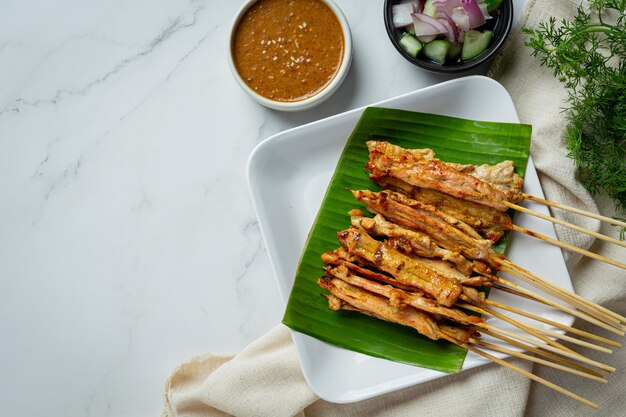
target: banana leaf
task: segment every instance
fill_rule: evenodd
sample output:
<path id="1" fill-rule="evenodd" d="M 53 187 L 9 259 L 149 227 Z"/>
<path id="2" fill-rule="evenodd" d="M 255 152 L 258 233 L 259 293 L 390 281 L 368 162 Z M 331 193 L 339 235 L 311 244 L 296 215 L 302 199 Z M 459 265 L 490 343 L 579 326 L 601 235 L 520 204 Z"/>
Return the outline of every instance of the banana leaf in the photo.
<path id="1" fill-rule="evenodd" d="M 322 274 L 321 254 L 339 247 L 336 233 L 351 226 L 348 211 L 355 208 L 363 209 L 367 213 L 366 207 L 351 196 L 350 189 L 362 189 L 379 190 L 378 186 L 369 179 L 365 166 L 368 160 L 366 141 L 374 139 L 387 141 L 406 148 L 431 148 L 439 159 L 452 162 L 476 164 L 493 164 L 506 160 L 514 160 L 517 174 L 524 175 L 529 153 L 531 125 L 475 121 L 445 116 L 392 109 L 370 107 L 364 111 L 346 144 L 309 235 L 301 257 L 283 321 L 289 328 L 341 347 L 373 356 L 445 372 L 457 372 L 461 369 L 466 353 L 464 349 L 445 341 L 433 341 L 417 333 L 414 329 L 382 321 L 354 312 L 329 310 L 326 300 L 319 295 L 325 292 L 315 283 Z M 506 242 L 502 242 L 498 249 L 503 250 Z"/>

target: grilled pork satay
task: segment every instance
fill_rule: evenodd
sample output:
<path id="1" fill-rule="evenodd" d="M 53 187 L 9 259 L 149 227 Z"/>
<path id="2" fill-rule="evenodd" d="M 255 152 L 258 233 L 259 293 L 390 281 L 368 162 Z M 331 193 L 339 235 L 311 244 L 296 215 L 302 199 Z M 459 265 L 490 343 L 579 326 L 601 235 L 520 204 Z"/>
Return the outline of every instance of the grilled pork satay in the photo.
<path id="1" fill-rule="evenodd" d="M 418 209 L 429 212 L 439 217 L 452 226 L 474 239 L 483 240 L 483 238 L 472 227 L 451 215 L 444 212 L 429 204 L 425 204 L 419 201 L 410 198 L 405 194 L 396 192 L 392 190 L 384 190 L 388 198 L 412 208 Z"/>
<path id="2" fill-rule="evenodd" d="M 369 152 L 375 151 L 380 152 L 392 158 L 399 158 L 405 156 L 407 153 L 415 158 L 431 160 L 429 159 L 435 159 L 435 155 L 434 151 L 428 148 L 416 149 L 406 149 L 386 141 L 368 141 L 367 144 Z"/>
<path id="3" fill-rule="evenodd" d="M 411 314 L 414 309 L 409 309 L 401 310 L 402 314 L 392 313 L 384 315 L 379 312 L 360 308 L 352 304 L 333 294 L 328 295 L 322 295 L 327 299 L 329 309 L 335 311 L 344 310 L 357 312 L 382 320 L 401 324 L 414 328 L 421 333 L 419 328 L 421 324 L 420 318 L 416 318 Z M 471 328 L 463 328 L 442 323 L 437 323 L 437 331 L 438 337 L 445 335 L 451 338 L 467 344 L 471 337 L 479 334 Z"/>
<path id="4" fill-rule="evenodd" d="M 399 283 L 391 277 L 364 267 L 358 264 L 369 264 L 369 263 L 354 255 L 350 255 L 346 249 L 342 247 L 338 248 L 338 249 L 324 253 L 321 258 L 328 265 L 340 266 L 342 265 L 360 275 L 369 279 L 381 282 L 390 283 L 399 288 L 415 293 L 424 294 L 419 289 L 413 286 L 403 285 Z"/>
<path id="5" fill-rule="evenodd" d="M 401 308 L 391 305 L 386 298 L 370 293 L 336 278 L 326 276 L 318 279 L 318 285 L 327 290 L 334 296 L 359 309 L 370 313 L 385 320 L 394 322 L 415 328 L 421 334 L 431 339 L 435 340 L 439 339 L 439 328 L 435 320 L 427 314 L 421 312 L 414 308 Z M 335 301 L 333 304 L 338 305 Z"/>
<path id="6" fill-rule="evenodd" d="M 514 172 L 514 165 L 513 161 L 507 160 L 493 165 L 484 164 L 479 166 L 468 164 L 461 164 L 450 162 L 438 161 L 448 168 L 464 174 L 470 175 L 486 183 L 504 193 L 510 202 L 517 202 L 523 199 L 521 190 L 523 183 L 523 178 Z M 369 151 L 379 152 L 392 159 L 401 159 L 402 161 L 411 162 L 419 159 L 430 160 L 436 159 L 433 151 L 429 149 L 406 149 L 388 142 L 378 141 L 367 141 Z"/>
<path id="7" fill-rule="evenodd" d="M 346 262 L 361 266 L 369 266 L 374 264 L 364 263 L 362 259 L 355 255 L 350 254 L 345 247 L 339 247 L 338 249 L 331 251 L 323 253 L 321 256 L 322 261 L 327 264 L 334 265 L 338 265 Z"/>
<path id="8" fill-rule="evenodd" d="M 419 202 L 430 205 L 443 212 L 467 224 L 477 231 L 483 236 L 493 242 L 497 242 L 501 238 L 505 231 L 511 229 L 512 223 L 510 216 L 506 213 L 498 211 L 490 207 L 469 201 L 463 200 L 435 190 L 413 186 L 403 181 L 393 177 L 387 176 L 374 179 L 383 189 L 389 189 L 400 192 Z"/>
<path id="9" fill-rule="evenodd" d="M 464 343 L 468 343 L 471 337 L 478 335 L 477 331 L 470 329 L 462 328 L 445 324 L 440 324 L 439 327 L 441 332 L 446 335 L 457 341 Z"/>
<path id="10" fill-rule="evenodd" d="M 437 304 L 434 300 L 425 298 L 418 294 L 405 292 L 390 285 L 384 285 L 361 277 L 353 273 L 345 266 L 340 266 L 327 269 L 327 273 L 349 284 L 388 298 L 391 305 L 398 306 L 401 304 L 406 304 L 425 312 L 442 316 L 458 323 L 469 325 L 484 322 L 482 318 L 469 315 L 459 309 L 443 307 Z"/>
<path id="11" fill-rule="evenodd" d="M 459 271 L 468 276 L 471 274 L 473 267 L 472 262 L 469 261 L 458 252 L 439 247 L 432 239 L 423 233 L 407 229 L 385 220 L 383 216 L 377 215 L 373 218 L 364 217 L 362 210 L 353 210 L 349 212 L 352 225 L 375 236 L 385 236 L 391 239 L 395 238 L 399 246 L 407 243 L 409 247 L 404 252 L 409 253 L 428 258 L 438 258 L 449 261 L 455 264 Z"/>
<path id="12" fill-rule="evenodd" d="M 465 165 L 456 164 L 457 166 L 455 169 L 460 172 L 468 174 L 477 178 L 487 183 L 503 192 L 508 197 L 508 201 L 515 202 L 523 201 L 522 189 L 523 183 L 523 178 L 514 172 L 514 161 L 507 160 L 494 165 L 483 164 L 478 166 L 469 164 Z"/>
<path id="13" fill-rule="evenodd" d="M 373 213 L 382 215 L 388 220 L 406 228 L 422 232 L 434 239 L 441 246 L 452 251 L 458 251 L 467 258 L 482 260 L 490 264 L 491 244 L 488 240 L 481 240 L 473 238 L 430 211 L 424 210 L 416 206 L 410 207 L 390 199 L 388 193 L 382 192 L 377 193 L 367 190 L 351 191 L 357 199 L 365 203 L 368 210 Z"/>
<path id="14" fill-rule="evenodd" d="M 418 258 L 420 261 L 425 263 L 430 266 L 443 276 L 449 279 L 459 281 L 464 286 L 478 287 L 483 285 L 490 280 L 489 278 L 482 275 L 464 276 L 452 263 L 443 260 L 423 258 Z"/>
<path id="15" fill-rule="evenodd" d="M 356 209 L 349 212 L 353 226 L 375 236 L 388 238 L 388 242 L 396 249 L 412 257 L 416 256 L 422 261 L 430 264 L 434 267 L 443 270 L 442 274 L 457 279 L 464 285 L 479 286 L 485 281 L 485 277 L 471 277 L 473 271 L 483 275 L 492 275 L 491 267 L 480 261 L 470 261 L 459 253 L 440 247 L 428 236 L 387 221 L 383 216 L 377 214 L 374 218 L 364 217 L 362 210 Z"/>
<path id="16" fill-rule="evenodd" d="M 416 287 L 435 298 L 439 304 L 449 307 L 455 303 L 462 290 L 462 286 L 458 281 L 454 282 L 441 275 L 424 263 L 405 255 L 383 243 L 375 240 L 366 233 L 355 228 L 351 228 L 338 233 L 339 242 L 352 254 L 363 258 L 369 262 L 373 263 L 381 270 L 390 274 L 402 284 Z"/>
<path id="17" fill-rule="evenodd" d="M 483 181 L 470 175 L 454 170 L 438 159 L 428 159 L 416 157 L 411 157 L 408 153 L 399 158 L 392 158 L 375 149 L 370 151 L 370 158 L 366 168 L 372 171 L 372 179 L 388 175 L 402 180 L 414 186 L 433 189 L 467 200 L 492 207 L 503 212 L 508 211 L 508 206 L 503 203 L 507 201 L 507 195 L 498 189 Z"/>

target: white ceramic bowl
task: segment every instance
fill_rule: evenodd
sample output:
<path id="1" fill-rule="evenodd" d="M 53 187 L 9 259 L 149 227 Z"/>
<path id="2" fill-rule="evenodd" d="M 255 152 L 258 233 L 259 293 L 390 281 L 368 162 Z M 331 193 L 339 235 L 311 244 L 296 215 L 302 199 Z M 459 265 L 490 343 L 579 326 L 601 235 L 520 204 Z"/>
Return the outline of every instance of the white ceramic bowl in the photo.
<path id="1" fill-rule="evenodd" d="M 229 43 L 228 62 L 232 73 L 239 86 L 251 97 L 260 104 L 273 109 L 284 111 L 299 111 L 309 109 L 321 103 L 330 97 L 340 86 L 344 80 L 350 67 L 352 58 L 352 41 L 350 29 L 347 21 L 344 15 L 338 6 L 331 0 L 320 0 L 328 6 L 336 16 L 342 29 L 344 37 L 344 55 L 343 60 L 333 80 L 316 94 L 303 100 L 288 102 L 278 101 L 267 98 L 257 93 L 247 85 L 238 72 L 235 66 L 232 50 L 234 42 L 234 34 L 241 18 L 250 7 L 259 0 L 248 0 L 242 6 L 237 13 L 231 28 L 229 39 Z"/>

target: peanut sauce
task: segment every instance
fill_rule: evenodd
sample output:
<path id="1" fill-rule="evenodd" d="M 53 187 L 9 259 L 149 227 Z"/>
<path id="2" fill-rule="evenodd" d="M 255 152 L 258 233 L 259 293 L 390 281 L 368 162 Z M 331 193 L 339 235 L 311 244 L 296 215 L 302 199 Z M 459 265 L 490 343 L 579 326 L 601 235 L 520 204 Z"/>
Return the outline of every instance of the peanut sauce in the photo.
<path id="1" fill-rule="evenodd" d="M 300 101 L 315 95 L 327 86 L 335 77 L 342 63 L 344 52 L 344 35 L 338 19 L 331 9 L 320 0 L 259 0 L 244 13 L 237 26 L 232 47 L 235 66 L 239 74 L 249 87 L 262 96 L 276 101 L 287 102 Z"/>

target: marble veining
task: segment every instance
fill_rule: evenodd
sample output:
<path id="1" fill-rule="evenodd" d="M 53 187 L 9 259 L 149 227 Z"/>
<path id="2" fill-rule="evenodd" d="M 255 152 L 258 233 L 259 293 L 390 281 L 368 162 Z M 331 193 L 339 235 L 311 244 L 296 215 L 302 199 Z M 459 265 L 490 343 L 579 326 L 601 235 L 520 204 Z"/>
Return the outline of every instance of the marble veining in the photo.
<path id="1" fill-rule="evenodd" d="M 281 321 L 283 309 L 248 192 L 245 169 L 249 153 L 264 139 L 280 131 L 426 86 L 447 79 L 417 70 L 397 54 L 388 41 L 383 24 L 381 3 L 336 0 L 351 24 L 355 55 L 350 73 L 339 91 L 320 107 L 300 113 L 282 113 L 263 108 L 248 98 L 233 80 L 226 59 L 229 26 L 242 1 L 189 0 L 80 2 L 38 0 L 6 4 L 0 16 L 0 361 L 0 405 L 7 416 L 118 416 L 159 415 L 165 378 L 181 361 L 198 354 L 236 352 Z"/>

